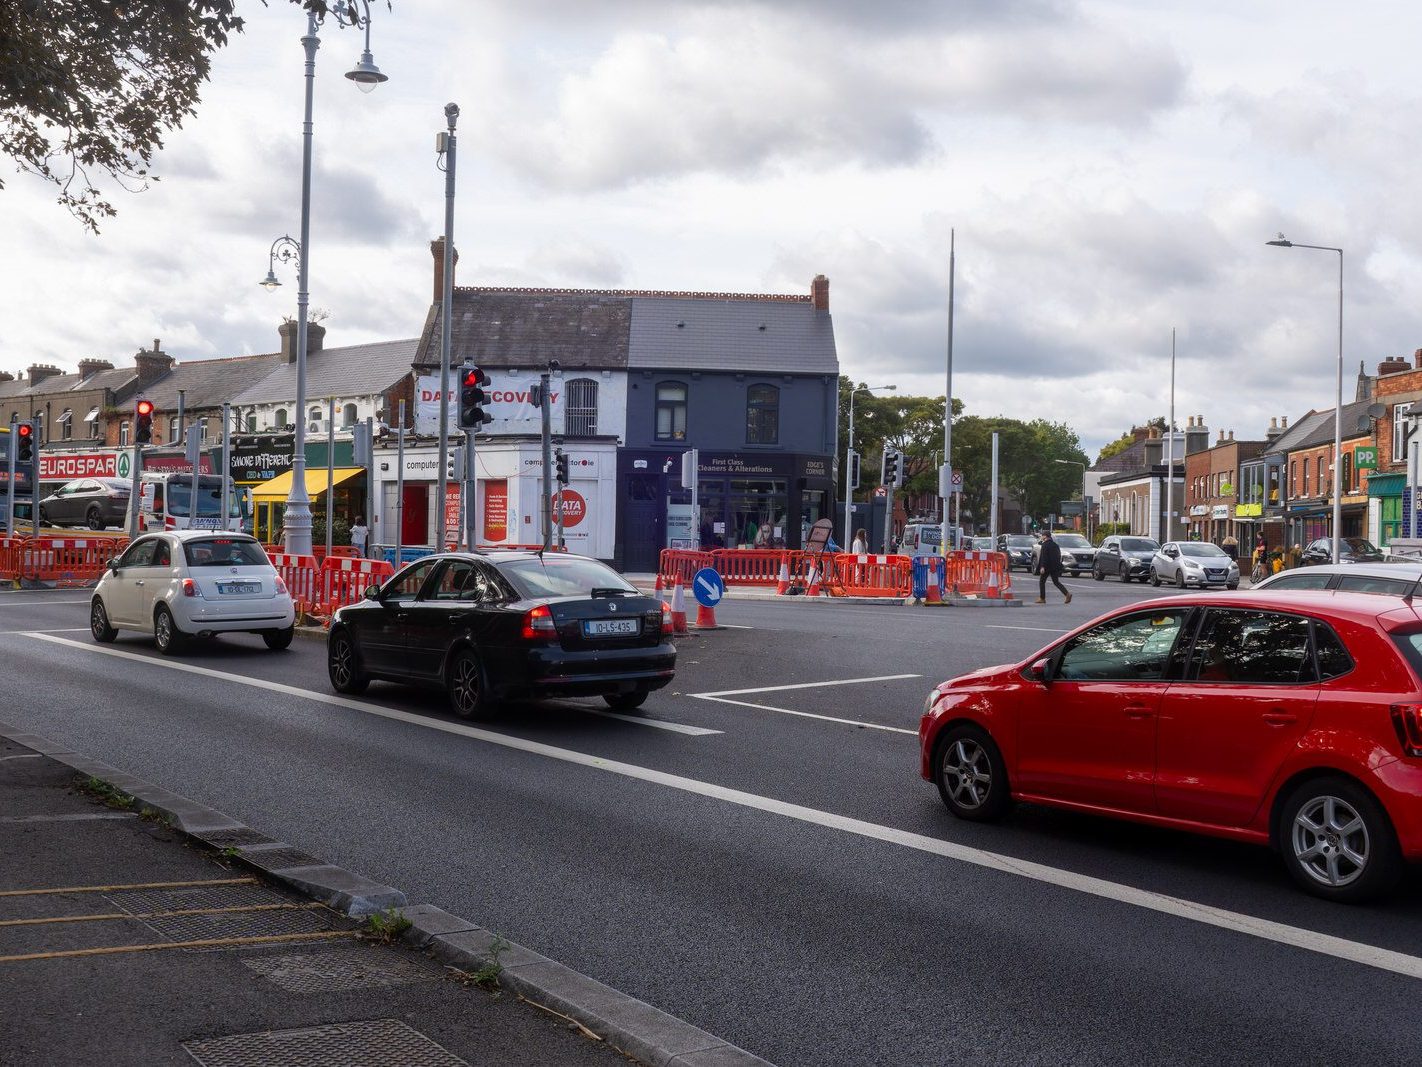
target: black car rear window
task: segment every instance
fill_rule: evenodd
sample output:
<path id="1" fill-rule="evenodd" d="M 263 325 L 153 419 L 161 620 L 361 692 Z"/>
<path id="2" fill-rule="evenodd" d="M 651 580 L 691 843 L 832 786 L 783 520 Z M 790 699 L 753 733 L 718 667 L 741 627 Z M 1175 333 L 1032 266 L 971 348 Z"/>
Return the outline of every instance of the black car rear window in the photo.
<path id="1" fill-rule="evenodd" d="M 588 596 L 595 589 L 612 589 L 632 593 L 638 591 L 620 575 L 607 566 L 595 560 L 572 557 L 561 557 L 550 554 L 542 558 L 531 558 L 496 562 L 496 567 L 523 597 L 532 598 L 555 596 Z"/>
<path id="2" fill-rule="evenodd" d="M 269 561 L 259 542 L 246 538 L 219 538 L 191 540 L 185 541 L 183 546 L 188 565 L 193 568 L 212 567 L 268 565 Z"/>

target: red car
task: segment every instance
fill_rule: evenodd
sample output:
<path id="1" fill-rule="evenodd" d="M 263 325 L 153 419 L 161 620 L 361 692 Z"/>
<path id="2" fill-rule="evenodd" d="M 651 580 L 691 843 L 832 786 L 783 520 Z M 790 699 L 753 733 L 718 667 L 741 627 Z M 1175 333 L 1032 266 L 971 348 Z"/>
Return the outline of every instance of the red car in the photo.
<path id="1" fill-rule="evenodd" d="M 1138 603 L 1103 616 L 1018 664 L 987 668 L 944 682 L 930 694 L 920 726 L 921 770 L 956 816 L 978 822 L 999 818 L 1016 799 L 1274 846 L 1301 887 L 1328 900 L 1360 901 L 1393 888 L 1406 861 L 1422 860 L 1422 602 L 1359 593 L 1307 592 L 1204 594 Z"/>

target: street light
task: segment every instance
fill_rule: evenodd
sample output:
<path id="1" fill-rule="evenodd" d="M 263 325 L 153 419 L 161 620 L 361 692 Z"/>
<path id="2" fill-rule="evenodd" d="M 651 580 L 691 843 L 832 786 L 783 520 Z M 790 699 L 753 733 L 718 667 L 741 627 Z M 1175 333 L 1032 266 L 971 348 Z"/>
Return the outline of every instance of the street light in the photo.
<path id="1" fill-rule="evenodd" d="M 286 552 L 307 557 L 312 553 L 310 500 L 305 483 L 306 374 L 308 328 L 313 102 L 316 53 L 319 47 L 320 20 L 314 12 L 308 12 L 307 32 L 301 39 L 305 54 L 305 75 L 300 239 L 296 240 L 286 236 L 275 241 L 269 254 L 269 272 L 260 284 L 271 292 L 280 284 L 274 273 L 274 262 L 296 260 L 298 269 L 296 410 L 292 481 L 282 519 Z M 339 0 L 330 8 L 339 21 L 365 30 L 365 49 L 355 68 L 345 75 L 366 93 L 388 78 L 374 63 L 369 48 L 370 0 L 358 0 L 364 14 L 357 8 L 355 0 Z"/>
<path id="2" fill-rule="evenodd" d="M 896 384 L 874 387 L 862 386 L 852 387 L 849 399 L 848 438 L 845 473 L 844 534 L 847 544 L 852 545 L 853 533 L 851 529 L 852 501 L 851 474 L 854 437 L 854 402 L 856 394 L 860 391 L 871 393 L 878 390 L 897 390 Z"/>
<path id="3" fill-rule="evenodd" d="M 1088 542 L 1090 539 L 1090 512 L 1087 504 L 1086 479 L 1087 465 L 1083 462 L 1057 458 L 1053 461 L 1058 464 L 1078 466 L 1082 468 L 1083 514 L 1083 522 Z"/>
<path id="4" fill-rule="evenodd" d="M 1286 239 L 1281 232 L 1276 239 L 1265 242 L 1270 246 L 1321 250 L 1335 252 L 1338 256 L 1338 336 L 1337 381 L 1335 412 L 1333 470 L 1333 496 L 1331 554 L 1333 563 L 1337 564 L 1340 560 L 1341 532 L 1341 471 L 1343 370 L 1343 249 L 1336 247 L 1296 243 Z"/>

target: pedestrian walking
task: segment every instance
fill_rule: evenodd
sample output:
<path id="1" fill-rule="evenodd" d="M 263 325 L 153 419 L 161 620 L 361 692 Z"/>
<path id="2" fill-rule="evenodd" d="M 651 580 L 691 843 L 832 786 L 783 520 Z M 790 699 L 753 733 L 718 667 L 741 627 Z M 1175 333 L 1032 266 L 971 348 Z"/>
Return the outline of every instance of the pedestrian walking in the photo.
<path id="1" fill-rule="evenodd" d="M 1039 591 L 1038 604 L 1046 604 L 1045 594 L 1048 578 L 1063 595 L 1065 604 L 1071 604 L 1072 593 L 1061 584 L 1060 577 L 1063 572 L 1063 567 L 1060 547 L 1051 536 L 1051 532 L 1047 531 L 1043 536 L 1039 549 L 1037 571 L 1039 578 Z"/>
<path id="2" fill-rule="evenodd" d="M 1239 553 L 1239 542 L 1231 533 L 1223 539 L 1220 547 L 1234 562 L 1238 563 Z"/>
<path id="3" fill-rule="evenodd" d="M 369 531 L 363 516 L 358 516 L 350 526 L 350 543 L 356 550 L 357 555 L 361 558 L 366 558 L 369 535 Z"/>
<path id="4" fill-rule="evenodd" d="M 851 554 L 862 555 L 868 554 L 868 544 L 866 531 L 862 528 L 855 531 L 851 547 Z"/>

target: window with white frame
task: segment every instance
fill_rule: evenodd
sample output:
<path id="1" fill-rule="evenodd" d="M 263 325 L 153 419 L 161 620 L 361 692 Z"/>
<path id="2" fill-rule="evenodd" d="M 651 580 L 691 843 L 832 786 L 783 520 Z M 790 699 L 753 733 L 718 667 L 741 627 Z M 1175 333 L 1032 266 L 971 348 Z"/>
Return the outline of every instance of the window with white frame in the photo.
<path id="1" fill-rule="evenodd" d="M 98 437 L 97 422 L 100 415 L 100 407 L 93 407 L 84 420 L 86 437 L 91 440 Z"/>
<path id="2" fill-rule="evenodd" d="M 168 444 L 182 443 L 179 441 L 180 433 L 180 425 L 177 416 L 171 416 L 168 421 L 167 435 L 166 439 Z"/>
<path id="3" fill-rule="evenodd" d="M 281 408 L 275 411 L 273 419 L 273 425 L 275 429 L 280 430 L 285 429 L 289 422 L 287 409 Z"/>
<path id="4" fill-rule="evenodd" d="M 61 413 L 58 420 L 60 427 L 60 433 L 61 439 L 67 441 L 73 439 L 72 424 L 73 420 L 72 415 L 72 409 L 65 408 Z"/>
<path id="5" fill-rule="evenodd" d="M 343 406 L 342 421 L 343 427 L 348 428 L 353 427 L 357 420 L 357 405 L 353 403 L 349 403 Z"/>
<path id="6" fill-rule="evenodd" d="M 1413 403 L 1401 403 L 1393 406 L 1392 417 L 1393 438 L 1392 443 L 1392 454 L 1394 463 L 1407 462 L 1407 445 L 1408 435 L 1407 431 L 1411 423 L 1410 415 Z"/>

